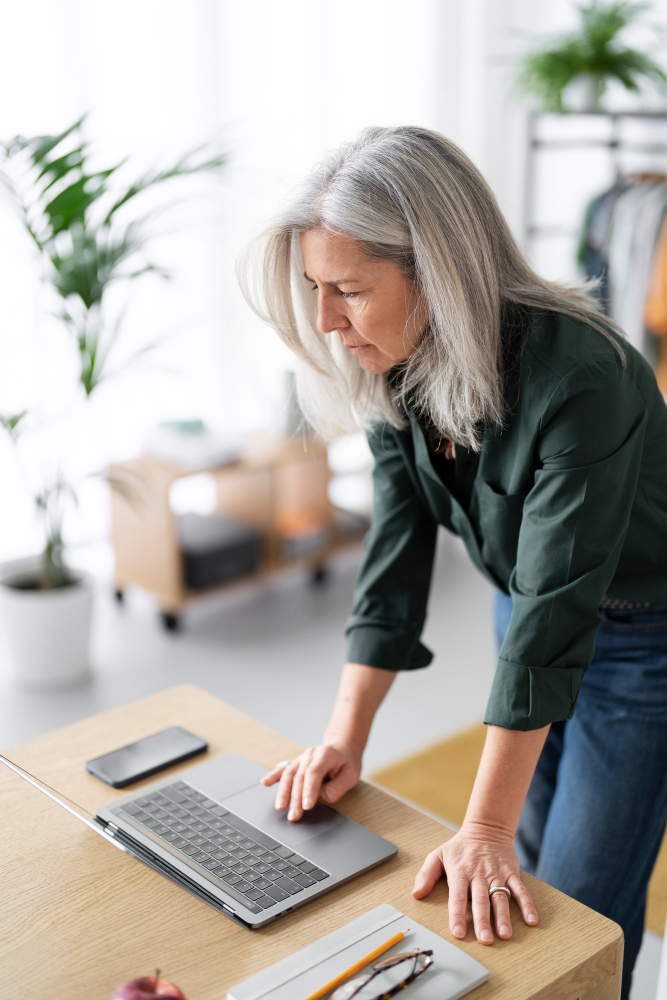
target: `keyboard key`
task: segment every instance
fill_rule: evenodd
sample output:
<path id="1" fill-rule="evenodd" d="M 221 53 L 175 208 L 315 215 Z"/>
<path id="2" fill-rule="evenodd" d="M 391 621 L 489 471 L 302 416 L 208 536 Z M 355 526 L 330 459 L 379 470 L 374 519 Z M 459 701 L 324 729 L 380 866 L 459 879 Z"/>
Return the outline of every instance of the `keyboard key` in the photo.
<path id="1" fill-rule="evenodd" d="M 230 870 L 224 865 L 220 865 L 220 867 L 216 869 L 213 873 L 218 878 L 222 879 L 224 875 L 230 874 Z"/>
<path id="2" fill-rule="evenodd" d="M 207 842 L 205 836 L 197 835 L 191 838 L 191 843 L 196 845 L 200 847 Z"/>
<path id="3" fill-rule="evenodd" d="M 317 866 L 316 866 L 310 862 L 306 862 L 299 865 L 301 871 L 308 874 L 316 870 Z"/>
<path id="4" fill-rule="evenodd" d="M 188 801 L 187 797 L 180 791 L 174 789 L 170 787 L 170 788 L 163 790 L 166 797 L 167 797 L 172 801 L 180 805 Z"/>
<path id="5" fill-rule="evenodd" d="M 252 849 L 252 853 L 258 857 L 262 857 L 269 853 L 266 848 L 259 845 Z"/>
<path id="6" fill-rule="evenodd" d="M 142 823 L 147 819 L 150 818 L 150 814 L 142 810 L 133 817 L 138 821 Z"/>
<path id="7" fill-rule="evenodd" d="M 207 851 L 210 853 L 217 849 L 218 845 L 207 839 L 204 844 L 200 845 L 202 849 Z M 203 832 L 201 835 L 204 836 Z"/>
<path id="8" fill-rule="evenodd" d="M 215 805 L 210 807 L 213 814 L 217 817 L 223 817 L 229 814 L 229 811 L 223 807 L 219 805 Z"/>
<path id="9" fill-rule="evenodd" d="M 150 829 L 160 825 L 159 821 L 151 817 L 144 821 L 144 825 Z"/>
<path id="10" fill-rule="evenodd" d="M 221 849 L 217 849 L 210 852 L 213 857 L 219 860 L 225 860 L 230 857 L 227 852 Z"/>
<path id="11" fill-rule="evenodd" d="M 159 807 L 152 802 L 150 802 L 144 807 L 147 812 L 154 813 L 154 812 L 159 810 Z"/>
<path id="12" fill-rule="evenodd" d="M 189 793 L 189 797 L 193 800 L 198 803 L 205 801 L 206 797 L 201 793 L 193 790 Z"/>
<path id="13" fill-rule="evenodd" d="M 153 812 L 153 817 L 163 821 L 171 815 L 162 809 L 158 809 L 157 811 Z"/>
<path id="14" fill-rule="evenodd" d="M 175 790 L 177 790 L 181 791 L 188 788 L 188 786 L 185 782 L 181 781 L 180 781 L 170 787 L 177 789 Z"/>
<path id="15" fill-rule="evenodd" d="M 309 875 L 314 879 L 320 881 L 330 876 L 329 874 L 322 870 L 316 867 Z"/>
<path id="16" fill-rule="evenodd" d="M 255 882 L 264 877 L 260 875 L 252 869 L 250 869 L 244 874 L 244 878 L 248 881 Z"/>
<path id="17" fill-rule="evenodd" d="M 264 909 L 267 909 L 275 904 L 275 900 L 269 897 L 264 895 L 259 897 L 255 900 L 256 904 L 257 904 Z"/>
<path id="18" fill-rule="evenodd" d="M 271 867 L 263 862 L 258 865 L 254 866 L 256 872 L 261 874 L 265 874 L 271 871 Z"/>
<path id="19" fill-rule="evenodd" d="M 279 842 L 273 839 L 234 814 L 230 812 L 228 822 L 236 827 L 236 830 L 243 833 L 245 837 L 252 839 L 268 849 L 273 850 L 278 847 L 281 846 Z"/>
<path id="20" fill-rule="evenodd" d="M 200 852 L 194 855 L 191 855 L 191 860 L 201 864 L 209 859 L 209 855 L 203 852 Z"/>
<path id="21" fill-rule="evenodd" d="M 279 859 L 279 857 L 276 853 L 268 852 L 264 854 L 263 859 L 266 863 L 271 864 Z"/>
<path id="22" fill-rule="evenodd" d="M 220 867 L 220 862 L 214 858 L 210 858 L 203 863 L 203 867 L 209 870 L 214 870 Z"/>
<path id="23" fill-rule="evenodd" d="M 151 800 L 150 797 L 145 796 L 141 798 L 136 800 L 137 805 L 138 805 L 143 808 L 144 807 L 149 804 Z"/>
<path id="24" fill-rule="evenodd" d="M 290 867 L 287 862 L 279 859 L 272 863 L 272 867 L 276 870 L 280 871 L 284 871 L 286 868 Z"/>
<path id="25" fill-rule="evenodd" d="M 255 880 L 253 884 L 259 889 L 264 890 L 269 887 L 272 883 L 262 877 L 258 878 L 260 879 Z"/>
<path id="26" fill-rule="evenodd" d="M 291 866 L 283 870 L 283 876 L 294 879 L 296 875 L 301 874 L 300 869 Z"/>
<path id="27" fill-rule="evenodd" d="M 283 901 L 289 898 L 289 894 L 280 887 L 274 884 L 267 887 L 266 891 L 267 895 L 271 896 L 274 900 L 279 901 Z"/>
<path id="28" fill-rule="evenodd" d="M 220 829 L 220 832 L 230 838 L 232 834 L 236 834 L 238 832 L 235 827 L 230 826 L 227 824 Z"/>
<path id="29" fill-rule="evenodd" d="M 252 885 L 246 881 L 243 880 L 235 884 L 236 889 L 241 892 L 246 893 L 252 889 Z"/>
<path id="30" fill-rule="evenodd" d="M 201 832 L 202 830 L 206 828 L 207 824 L 199 820 L 194 820 L 189 822 L 189 827 L 197 832 Z"/>
<path id="31" fill-rule="evenodd" d="M 250 854 L 246 860 L 245 858 L 245 863 L 250 866 L 255 867 L 262 863 L 261 859 L 255 857 L 254 855 Z"/>
<path id="32" fill-rule="evenodd" d="M 250 871 L 243 863 L 239 862 L 238 863 L 229 865 L 230 869 L 237 874 L 244 876 Z"/>
<path id="33" fill-rule="evenodd" d="M 307 874 L 301 873 L 293 876 L 293 880 L 301 886 L 305 888 L 316 884 L 316 881 Z"/>
<path id="34" fill-rule="evenodd" d="M 153 832 L 157 835 L 162 837 L 165 834 L 171 834 L 170 828 L 164 825 L 160 825 L 153 828 Z"/>
<path id="35" fill-rule="evenodd" d="M 197 846 L 189 845 L 182 849 L 184 854 L 190 856 L 199 853 L 199 849 Z"/>
<path id="36" fill-rule="evenodd" d="M 188 826 L 179 820 L 175 823 L 171 824 L 170 825 L 173 830 L 178 833 L 182 833 L 188 830 Z"/>
<path id="37" fill-rule="evenodd" d="M 194 806 L 189 809 L 189 812 L 193 815 L 198 816 L 202 816 L 206 814 L 206 810 L 199 806 Z"/>
<path id="38" fill-rule="evenodd" d="M 142 811 L 140 807 L 135 803 L 128 803 L 122 807 L 123 811 L 132 816 L 136 815 Z"/>
<path id="39" fill-rule="evenodd" d="M 181 838 L 173 842 L 173 846 L 178 849 L 181 850 L 189 845 L 189 841 L 185 839 Z"/>
<path id="40" fill-rule="evenodd" d="M 239 843 L 246 838 L 245 834 L 240 832 L 236 831 L 233 833 L 229 834 L 229 839 L 238 844 Z"/>
<path id="41" fill-rule="evenodd" d="M 252 900 L 256 900 L 260 898 L 263 894 L 261 891 L 254 888 L 245 891 L 245 895 Z"/>
<path id="42" fill-rule="evenodd" d="M 178 834 L 172 831 L 169 831 L 161 837 L 161 838 L 169 843 L 172 843 L 179 839 L 180 839 Z"/>
<path id="43" fill-rule="evenodd" d="M 154 795 L 154 801 L 159 805 L 163 806 L 169 803 L 169 800 L 165 796 L 161 794 Z"/>
<path id="44" fill-rule="evenodd" d="M 222 878 L 222 879 L 230 885 L 234 885 L 242 881 L 241 877 L 235 873 L 231 872 Z"/>
<path id="45" fill-rule="evenodd" d="M 247 858 L 251 856 L 248 852 L 240 848 L 235 849 L 230 851 L 230 852 L 237 860 L 241 860 Z"/>
<path id="46" fill-rule="evenodd" d="M 207 826 L 201 831 L 203 835 L 209 837 L 215 836 L 217 832 L 213 827 Z"/>
<path id="47" fill-rule="evenodd" d="M 280 846 L 275 849 L 275 853 L 280 857 L 284 859 L 290 857 L 293 853 L 292 849 L 284 846 Z"/>
<path id="48" fill-rule="evenodd" d="M 251 849 L 257 846 L 255 841 L 248 839 L 240 842 L 239 845 L 242 848 L 246 850 L 253 850 Z"/>
<path id="49" fill-rule="evenodd" d="M 227 824 L 221 819 L 210 819 L 208 824 L 218 832 Z"/>
<path id="50" fill-rule="evenodd" d="M 215 801 L 210 799 L 204 799 L 201 804 L 204 807 L 208 808 L 212 807 L 216 805 Z"/>
<path id="51" fill-rule="evenodd" d="M 220 846 L 226 845 L 231 843 L 228 838 L 221 834 L 215 834 L 210 837 L 210 839 Z"/>
<path id="52" fill-rule="evenodd" d="M 186 818 L 189 814 L 186 810 L 179 806 L 175 806 L 171 811 L 172 815 L 178 818 Z"/>
<path id="53" fill-rule="evenodd" d="M 297 854 L 292 854 L 289 858 L 285 859 L 293 866 L 298 866 L 302 865 L 305 861 L 305 859 L 301 857 Z"/>
<path id="54" fill-rule="evenodd" d="M 276 881 L 275 885 L 280 887 L 292 895 L 302 891 L 303 887 L 287 877 L 283 877 Z"/>

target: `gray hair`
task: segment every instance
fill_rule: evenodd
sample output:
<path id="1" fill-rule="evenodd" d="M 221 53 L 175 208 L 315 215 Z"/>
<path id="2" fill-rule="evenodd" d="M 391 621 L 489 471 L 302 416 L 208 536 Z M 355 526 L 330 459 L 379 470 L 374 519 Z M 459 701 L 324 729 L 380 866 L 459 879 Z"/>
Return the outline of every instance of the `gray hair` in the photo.
<path id="1" fill-rule="evenodd" d="M 315 168 L 290 206 L 240 256 L 237 271 L 242 292 L 254 311 L 272 326 L 301 361 L 296 372 L 299 401 L 307 421 L 326 438 L 369 427 L 382 418 L 398 429 L 406 424 L 397 400 L 407 393 L 441 436 L 479 451 L 483 425 L 502 423 L 505 408 L 500 309 L 507 304 L 558 311 L 590 325 L 611 341 L 624 359 L 623 348 L 610 330 L 620 333 L 613 323 L 601 317 L 595 301 L 586 294 L 590 286 L 569 287 L 540 278 L 527 264 L 484 178 L 467 156 L 450 140 L 426 128 L 408 126 L 391 128 L 365 127 L 356 139 L 334 150 Z M 346 352 L 335 333 L 323 335 L 316 330 L 316 310 L 310 284 L 306 279 L 298 235 L 317 227 L 358 240 L 368 259 L 394 262 L 415 281 L 430 320 L 418 344 L 403 364 L 399 390 L 387 374 L 368 374 Z"/>

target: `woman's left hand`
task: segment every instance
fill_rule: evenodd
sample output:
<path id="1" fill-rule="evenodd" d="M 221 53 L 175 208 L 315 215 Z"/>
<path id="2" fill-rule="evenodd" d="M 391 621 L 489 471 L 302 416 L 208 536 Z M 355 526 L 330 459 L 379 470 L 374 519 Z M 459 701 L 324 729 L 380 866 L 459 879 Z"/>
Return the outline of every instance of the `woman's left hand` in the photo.
<path id="1" fill-rule="evenodd" d="M 534 925 L 538 922 L 537 912 L 529 892 L 521 880 L 518 859 L 514 850 L 512 837 L 505 833 L 479 824 L 464 825 L 455 836 L 429 854 L 416 877 L 412 895 L 418 899 L 427 896 L 441 877 L 446 874 L 449 887 L 449 923 L 452 934 L 459 939 L 465 938 L 467 931 L 467 904 L 470 897 L 475 935 L 480 943 L 492 944 L 494 939 L 491 921 L 492 909 L 497 935 L 504 940 L 512 936 L 509 900 L 505 892 L 496 892 L 489 898 L 489 889 L 493 886 L 507 886 L 517 902 L 525 924 Z"/>

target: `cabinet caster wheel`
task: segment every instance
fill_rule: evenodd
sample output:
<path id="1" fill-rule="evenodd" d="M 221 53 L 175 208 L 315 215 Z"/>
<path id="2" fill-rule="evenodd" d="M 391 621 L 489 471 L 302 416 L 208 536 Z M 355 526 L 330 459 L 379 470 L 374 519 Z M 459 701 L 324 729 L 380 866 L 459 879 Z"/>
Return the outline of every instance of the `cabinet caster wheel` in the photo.
<path id="1" fill-rule="evenodd" d="M 114 589 L 114 597 L 117 604 L 123 604 L 125 596 L 123 589 Z"/>
<path id="2" fill-rule="evenodd" d="M 312 571 L 310 581 L 312 586 L 318 587 L 324 584 L 328 581 L 329 573 L 328 569 L 324 566 L 320 566 Z"/>
<path id="3" fill-rule="evenodd" d="M 176 632 L 180 630 L 181 622 L 180 617 L 177 615 L 165 612 L 161 612 L 161 619 L 163 627 L 166 631 L 172 632 Z"/>

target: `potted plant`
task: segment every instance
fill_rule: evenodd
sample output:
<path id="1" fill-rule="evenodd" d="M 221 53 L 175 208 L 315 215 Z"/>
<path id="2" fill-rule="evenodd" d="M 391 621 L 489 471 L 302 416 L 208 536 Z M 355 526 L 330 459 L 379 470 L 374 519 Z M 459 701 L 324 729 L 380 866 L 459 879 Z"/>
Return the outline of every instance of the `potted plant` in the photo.
<path id="1" fill-rule="evenodd" d="M 622 45 L 617 37 L 649 7 L 647 3 L 617 2 L 606 4 L 594 0 L 578 7 L 581 23 L 579 30 L 561 36 L 525 55 L 519 64 L 518 83 L 521 91 L 538 99 L 543 110 L 561 113 L 576 109 L 567 105 L 567 95 L 572 95 L 573 85 L 583 92 L 577 111 L 602 112 L 602 100 L 608 81 L 613 80 L 620 82 L 627 90 L 638 93 L 644 80 L 650 80 L 663 89 L 667 83 L 667 76 L 662 69 L 648 54 Z"/>
<path id="2" fill-rule="evenodd" d="M 0 614 L 18 679 L 27 684 L 54 685 L 77 682 L 87 675 L 92 596 L 90 580 L 70 568 L 64 555 L 63 524 L 66 508 L 77 500 L 78 482 L 67 477 L 62 456 L 54 445 L 54 428 L 60 428 L 59 439 L 69 440 L 73 421 L 85 421 L 90 399 L 113 370 L 114 353 L 122 326 L 122 313 L 112 323 L 107 292 L 112 284 L 136 282 L 149 272 L 168 276 L 142 255 L 148 239 L 147 221 L 157 210 L 138 218 L 132 208 L 141 194 L 176 178 L 221 167 L 224 156 L 204 157 L 201 148 L 191 151 L 166 170 L 151 170 L 128 183 L 118 184 L 120 164 L 104 169 L 92 169 L 82 118 L 61 134 L 26 138 L 19 136 L 0 147 L 0 177 L 20 214 L 58 317 L 66 331 L 75 366 L 71 384 L 58 385 L 57 404 L 49 413 L 44 407 L 0 415 L 0 426 L 15 444 L 19 459 L 23 446 L 32 445 L 34 451 L 24 463 L 44 539 L 43 554 L 6 566 L 0 580 Z M 44 439 L 37 462 L 34 448 L 40 436 Z M 127 484 L 112 482 L 112 487 L 127 491 Z"/>

